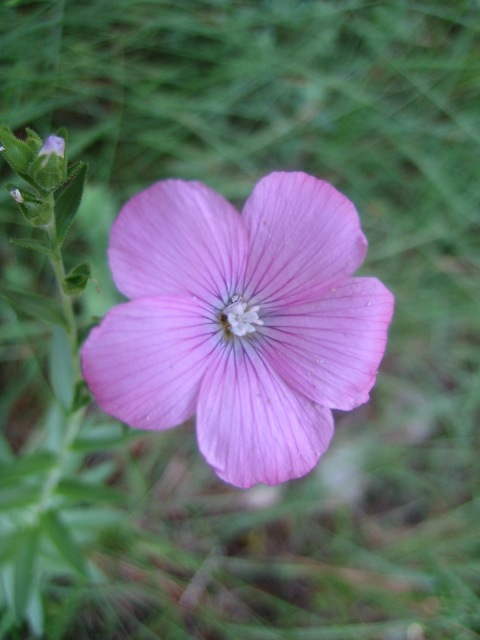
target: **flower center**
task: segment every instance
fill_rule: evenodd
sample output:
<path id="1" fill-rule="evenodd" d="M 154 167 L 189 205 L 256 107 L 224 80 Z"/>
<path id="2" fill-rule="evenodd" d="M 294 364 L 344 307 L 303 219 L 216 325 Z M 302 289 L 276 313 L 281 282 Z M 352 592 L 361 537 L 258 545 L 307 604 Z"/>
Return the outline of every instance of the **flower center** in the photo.
<path id="1" fill-rule="evenodd" d="M 254 325 L 263 325 L 263 321 L 258 316 L 259 307 L 255 306 L 249 307 L 247 302 L 240 295 L 235 294 L 231 299 L 220 315 L 220 320 L 226 332 L 242 337 L 257 330 Z"/>

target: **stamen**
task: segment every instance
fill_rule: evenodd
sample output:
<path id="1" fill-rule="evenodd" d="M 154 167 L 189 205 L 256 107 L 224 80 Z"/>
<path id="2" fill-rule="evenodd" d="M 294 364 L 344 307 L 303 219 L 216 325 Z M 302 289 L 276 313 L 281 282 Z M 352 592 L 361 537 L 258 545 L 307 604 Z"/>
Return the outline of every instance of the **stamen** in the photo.
<path id="1" fill-rule="evenodd" d="M 237 336 L 242 337 L 257 330 L 254 325 L 264 325 L 263 321 L 258 317 L 259 306 L 248 307 L 248 303 L 244 301 L 242 297 L 237 294 L 232 297 L 230 304 L 224 310 L 221 317 L 225 324 L 228 331 Z"/>

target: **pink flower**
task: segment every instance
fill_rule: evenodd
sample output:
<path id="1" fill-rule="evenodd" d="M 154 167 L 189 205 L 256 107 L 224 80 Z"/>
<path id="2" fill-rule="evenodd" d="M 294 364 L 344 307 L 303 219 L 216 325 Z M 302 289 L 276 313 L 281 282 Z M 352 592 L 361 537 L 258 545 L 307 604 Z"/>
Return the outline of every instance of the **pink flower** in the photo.
<path id="1" fill-rule="evenodd" d="M 222 479 L 243 488 L 259 483 L 274 484 L 302 476 L 312 469 L 328 446 L 333 433 L 332 408 L 349 410 L 367 401 L 385 350 L 387 331 L 393 312 L 393 296 L 376 278 L 351 278 L 365 257 L 367 245 L 353 204 L 329 184 L 299 172 L 270 174 L 258 183 L 240 215 L 223 197 L 201 183 L 170 180 L 159 182 L 136 195 L 125 205 L 112 229 L 109 252 L 110 264 L 116 284 L 131 301 L 114 307 L 91 333 L 83 348 L 83 373 L 97 401 L 105 411 L 136 428 L 157 430 L 171 428 L 197 413 L 197 436 L 201 452 Z"/>

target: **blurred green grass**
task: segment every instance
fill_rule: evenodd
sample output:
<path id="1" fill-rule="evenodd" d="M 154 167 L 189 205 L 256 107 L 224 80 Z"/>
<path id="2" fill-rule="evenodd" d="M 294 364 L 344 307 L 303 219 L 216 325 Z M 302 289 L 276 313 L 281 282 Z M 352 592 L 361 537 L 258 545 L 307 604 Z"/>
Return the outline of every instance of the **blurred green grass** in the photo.
<path id="1" fill-rule="evenodd" d="M 371 247 L 362 273 L 377 275 L 395 292 L 397 303 L 387 354 L 370 404 L 351 414 L 337 414 L 337 438 L 317 470 L 304 480 L 277 489 L 242 492 L 219 484 L 197 453 L 192 424 L 167 434 L 142 436 L 112 452 L 116 481 L 129 490 L 124 526 L 108 532 L 91 555 L 111 577 L 111 584 L 94 590 L 57 583 L 47 606 L 47 637 L 265 639 L 469 640 L 480 637 L 479 451 L 480 381 L 480 181 L 480 106 L 479 5 L 475 0 L 366 2 L 360 0 L 235 2 L 187 0 L 177 3 L 154 0 L 10 1 L 0 4 L 0 108 L 2 120 L 18 132 L 31 125 L 44 135 L 63 124 L 70 129 L 72 157 L 90 162 L 90 187 L 69 248 L 73 263 L 89 255 L 102 293 L 92 284 L 80 303 L 85 325 L 118 299 L 109 280 L 104 253 L 109 226 L 124 198 L 153 181 L 170 176 L 203 180 L 240 205 L 258 178 L 274 169 L 301 169 L 332 182 L 356 203 Z M 49 397 L 41 366 L 45 337 L 35 322 L 18 326 L 4 310 L 0 357 L 2 362 L 0 410 L 5 434 L 18 450 Z M 51 287 L 44 262 L 8 245 L 7 237 L 18 235 L 22 223 L 5 191 L 0 197 L 2 277 L 10 283 L 41 290 Z M 3 165 L 0 176 L 3 182 L 12 179 Z"/>

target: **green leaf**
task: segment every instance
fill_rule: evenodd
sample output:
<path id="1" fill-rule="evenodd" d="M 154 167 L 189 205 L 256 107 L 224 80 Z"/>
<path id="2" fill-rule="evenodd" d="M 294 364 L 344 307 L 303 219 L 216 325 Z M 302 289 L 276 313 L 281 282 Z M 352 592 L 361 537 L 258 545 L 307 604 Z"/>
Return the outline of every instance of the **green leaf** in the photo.
<path id="1" fill-rule="evenodd" d="M 30 249 L 45 255 L 51 258 L 54 253 L 50 246 L 46 243 L 36 239 L 24 238 L 11 238 L 9 242 L 13 245 L 21 248 Z"/>
<path id="2" fill-rule="evenodd" d="M 16 529 L 14 529 L 6 533 L 1 532 L 0 539 L 0 565 L 6 563 L 11 562 L 15 554 L 15 548 L 18 536 Z"/>
<path id="3" fill-rule="evenodd" d="M 34 153 L 29 145 L 15 137 L 10 129 L 5 126 L 0 126 L 0 142 L 4 149 L 2 153 L 10 166 L 14 171 L 23 172 L 27 172 L 28 167 L 34 157 Z"/>
<path id="4" fill-rule="evenodd" d="M 33 226 L 37 227 L 47 225 L 52 218 L 53 212 L 51 203 L 48 200 L 40 201 L 27 200 L 23 203 L 17 203 L 26 221 Z"/>
<path id="5" fill-rule="evenodd" d="M 59 484 L 56 490 L 57 494 L 71 501 L 92 502 L 107 502 L 116 503 L 125 499 L 125 495 L 121 492 L 110 487 L 87 483 L 77 480 L 70 480 L 64 479 Z"/>
<path id="6" fill-rule="evenodd" d="M 64 316 L 61 309 L 58 304 L 48 298 L 39 295 L 24 291 L 0 286 L 0 297 L 6 300 L 10 305 L 17 315 L 30 317 L 51 323 L 66 328 L 66 324 Z"/>
<path id="7" fill-rule="evenodd" d="M 5 511 L 11 511 L 24 508 L 25 507 L 37 503 L 40 498 L 42 490 L 40 486 L 29 485 L 20 483 L 18 482 L 12 487 L 4 487 L 0 488 L 0 512 Z"/>
<path id="8" fill-rule="evenodd" d="M 59 327 L 54 327 L 52 333 L 52 338 L 49 361 L 50 367 L 50 378 L 53 390 L 55 395 L 62 405 L 65 410 L 70 410 L 74 397 L 75 387 L 71 352 L 67 334 L 63 328 Z"/>
<path id="9" fill-rule="evenodd" d="M 17 534 L 17 542 L 15 550 L 14 569 L 14 609 L 18 620 L 21 620 L 24 614 L 35 582 L 37 551 L 39 536 L 39 530 L 35 527 L 29 527 Z"/>
<path id="10" fill-rule="evenodd" d="M 55 136 L 56 135 L 63 138 L 67 144 L 69 137 L 68 131 L 66 127 L 61 127 L 55 132 Z"/>
<path id="11" fill-rule="evenodd" d="M 63 449 L 64 443 L 65 416 L 64 411 L 59 402 L 52 402 L 43 420 L 45 431 L 45 448 L 50 451 L 54 451 L 59 455 L 63 455 L 60 453 Z"/>
<path id="12" fill-rule="evenodd" d="M 83 162 L 77 162 L 69 169 L 70 180 L 61 192 L 56 202 L 55 207 L 56 225 L 57 231 L 56 238 L 57 246 L 61 246 L 65 240 L 81 201 L 87 169 L 87 164 Z"/>
<path id="13" fill-rule="evenodd" d="M 77 382 L 75 389 L 74 398 L 71 410 L 75 412 L 89 404 L 91 400 L 91 396 L 90 391 L 85 381 L 81 380 L 82 381 Z"/>
<path id="14" fill-rule="evenodd" d="M 107 459 L 97 463 L 97 464 L 88 466 L 82 473 L 82 480 L 85 484 L 99 486 L 104 486 L 108 481 L 108 479 L 113 477 L 118 470 L 118 463 L 113 458 L 109 457 Z"/>
<path id="15" fill-rule="evenodd" d="M 26 618 L 33 636 L 39 638 L 43 636 L 44 632 L 44 612 L 42 599 L 40 591 L 36 589 L 31 595 L 25 613 Z"/>
<path id="16" fill-rule="evenodd" d="M 86 453 L 104 450 L 108 450 L 116 446 L 121 446 L 138 437 L 131 429 L 127 429 L 121 423 L 113 423 L 106 424 L 97 424 L 89 425 L 88 429 L 84 428 L 81 433 L 72 446 L 72 449 L 77 452 Z"/>
<path id="17" fill-rule="evenodd" d="M 33 130 L 27 127 L 26 129 L 27 135 L 26 144 L 33 150 L 36 155 L 43 144 L 43 139 Z"/>
<path id="18" fill-rule="evenodd" d="M 68 525 L 73 528 L 77 534 L 87 540 L 94 541 L 99 531 L 107 529 L 119 529 L 125 522 L 125 512 L 123 508 L 110 506 L 106 509 L 104 505 L 94 506 L 90 506 L 87 510 L 82 505 L 68 509 Z"/>
<path id="19" fill-rule="evenodd" d="M 30 455 L 16 458 L 8 464 L 2 464 L 0 467 L 0 482 L 2 489 L 12 484 L 18 484 L 18 481 L 34 475 L 41 475 L 49 472 L 54 468 L 57 463 L 57 459 L 55 455 L 49 452 L 37 452 Z"/>
<path id="20" fill-rule="evenodd" d="M 67 563 L 71 567 L 77 572 L 88 579 L 90 574 L 87 562 L 80 547 L 75 540 L 71 530 L 62 520 L 58 513 L 49 510 L 42 515 L 41 523 L 42 527 L 56 548 L 60 555 Z"/>
<path id="21" fill-rule="evenodd" d="M 72 269 L 70 273 L 66 277 L 63 284 L 64 292 L 70 295 L 77 295 L 83 292 L 91 276 L 91 271 L 89 263 L 81 263 Z"/>

